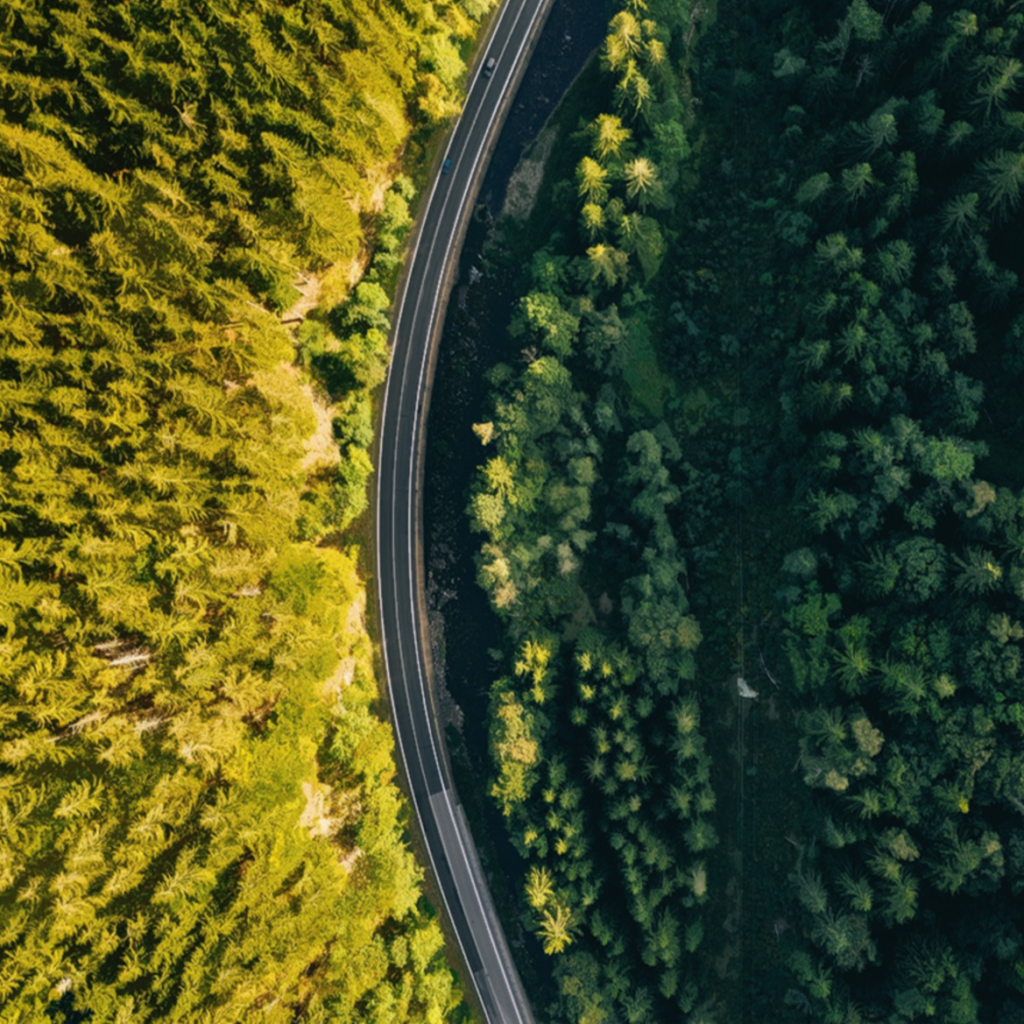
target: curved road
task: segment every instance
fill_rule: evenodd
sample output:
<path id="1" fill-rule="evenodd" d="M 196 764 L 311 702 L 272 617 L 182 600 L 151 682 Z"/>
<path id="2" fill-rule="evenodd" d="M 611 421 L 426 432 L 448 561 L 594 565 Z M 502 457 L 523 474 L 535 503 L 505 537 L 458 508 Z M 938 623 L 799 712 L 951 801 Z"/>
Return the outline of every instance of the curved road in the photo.
<path id="1" fill-rule="evenodd" d="M 419 228 L 397 300 L 392 336 L 393 348 L 380 429 L 376 507 L 377 575 L 383 650 L 395 728 L 406 778 L 439 889 L 488 1024 L 536 1024 L 503 933 L 451 775 L 430 689 L 423 631 L 422 505 L 419 485 L 426 405 L 433 369 L 432 357 L 465 226 L 477 193 L 486 159 L 551 0 L 505 0 L 471 80 L 464 110 L 451 135 L 443 165 L 420 214 Z M 490 77 L 482 72 L 495 59 Z"/>

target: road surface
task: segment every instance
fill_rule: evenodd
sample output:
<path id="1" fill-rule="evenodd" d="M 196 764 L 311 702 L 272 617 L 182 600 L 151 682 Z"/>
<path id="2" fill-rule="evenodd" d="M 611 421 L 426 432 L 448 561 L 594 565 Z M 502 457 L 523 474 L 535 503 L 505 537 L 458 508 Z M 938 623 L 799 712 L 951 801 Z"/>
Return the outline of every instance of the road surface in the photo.
<path id="1" fill-rule="evenodd" d="M 510 954 L 452 778 L 430 688 L 424 635 L 421 476 L 426 407 L 433 367 L 431 352 L 440 336 L 440 324 L 466 224 L 476 198 L 484 166 L 551 0 L 505 0 L 472 76 L 463 113 L 454 128 L 439 171 L 420 214 L 417 233 L 396 302 L 392 338 L 393 348 L 380 429 L 376 506 L 378 591 L 383 650 L 392 710 L 404 772 L 438 887 L 488 1024 L 535 1024 L 533 1013 Z M 482 73 L 494 57 L 490 76 Z"/>

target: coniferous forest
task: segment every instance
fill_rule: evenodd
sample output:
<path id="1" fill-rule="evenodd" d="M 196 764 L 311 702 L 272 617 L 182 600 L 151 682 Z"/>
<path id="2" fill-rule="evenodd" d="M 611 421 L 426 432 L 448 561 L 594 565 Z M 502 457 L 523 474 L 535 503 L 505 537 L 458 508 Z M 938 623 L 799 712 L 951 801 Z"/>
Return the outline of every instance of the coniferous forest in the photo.
<path id="1" fill-rule="evenodd" d="M 509 333 L 516 356 L 492 369 L 468 514 L 479 539 L 478 576 L 502 625 L 502 663 L 490 688 L 491 798 L 525 864 L 520 911 L 552 968 L 532 996 L 539 1020 L 577 1024 L 1024 1024 L 1024 3 L 1009 0 L 612 0 L 606 41 L 571 94 L 533 215 L 492 232 L 488 259 L 524 269 Z M 12 0 L 0 13 L 0 1023 L 460 1021 L 468 1014 L 414 856 L 366 613 L 367 502 L 377 389 L 386 376 L 391 298 L 432 146 L 460 107 L 470 47 L 494 0 L 122 0 Z"/>
<path id="2" fill-rule="evenodd" d="M 438 1021 L 460 1014 L 460 994 L 444 956 L 442 934 L 408 845 L 408 808 L 396 785 L 391 730 L 384 722 L 364 609 L 359 520 L 366 506 L 373 424 L 370 394 L 385 376 L 389 304 L 415 191 L 411 178 L 430 132 L 459 108 L 469 44 L 491 0 L 311 0 L 307 2 L 15 0 L 0 11 L 0 800 L 0 1020 L 5 1022 Z"/>
<path id="3" fill-rule="evenodd" d="M 526 266 L 509 332 L 517 358 L 490 371 L 491 402 L 475 428 L 484 454 L 467 512 L 480 535 L 479 578 L 503 624 L 504 665 L 491 690 L 492 793 L 528 871 L 521 912 L 554 964 L 548 1019 L 583 1024 L 768 1022 L 1014 1024 L 1024 1023 L 1024 422 L 1024 5 L 1006 0 L 619 0 L 595 67 L 580 87 L 531 221 L 500 225 L 489 258 Z"/>

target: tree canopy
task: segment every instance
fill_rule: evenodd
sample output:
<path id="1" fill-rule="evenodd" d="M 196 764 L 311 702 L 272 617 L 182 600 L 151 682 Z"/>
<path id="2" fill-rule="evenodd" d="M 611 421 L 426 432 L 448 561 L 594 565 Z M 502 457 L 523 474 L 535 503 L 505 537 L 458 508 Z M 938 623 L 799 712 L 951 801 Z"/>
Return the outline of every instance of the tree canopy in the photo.
<path id="1" fill-rule="evenodd" d="M 407 840 L 407 808 L 395 785 L 391 729 L 381 721 L 356 543 L 346 531 L 365 509 L 372 426 L 371 396 L 386 368 L 389 297 L 414 191 L 395 166 L 410 138 L 456 109 L 463 70 L 458 47 L 490 4 L 408 3 L 38 3 L 28 0 L 4 8 L 0 92 L 0 576 L 0 1021 L 441 1020 L 460 1000 Z"/>
<path id="2" fill-rule="evenodd" d="M 620 3 L 599 58 L 605 80 L 560 142 L 576 173 L 547 185 L 558 213 L 546 249 L 528 264 L 511 333 L 523 363 L 493 369 L 487 456 L 469 507 L 482 539 L 478 574 L 504 624 L 506 661 L 493 690 L 494 793 L 529 868 L 522 910 L 556 964 L 551 1018 L 568 1021 L 953 1021 L 1004 1024 L 1024 1018 L 1024 948 L 1019 900 L 1024 842 L 1020 707 L 1022 619 L 1021 324 L 1024 13 L 1011 4 L 771 1 L 756 8 L 722 0 L 714 6 Z"/>

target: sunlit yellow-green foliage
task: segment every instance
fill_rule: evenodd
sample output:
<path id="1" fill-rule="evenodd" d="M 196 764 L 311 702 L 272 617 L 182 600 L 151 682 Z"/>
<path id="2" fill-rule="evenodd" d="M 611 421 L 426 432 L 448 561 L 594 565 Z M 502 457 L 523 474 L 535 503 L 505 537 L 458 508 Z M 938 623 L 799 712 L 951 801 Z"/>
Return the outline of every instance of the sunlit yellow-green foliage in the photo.
<path id="1" fill-rule="evenodd" d="M 462 72 L 458 43 L 489 4 L 303 2 L 19 2 L 0 11 L 0 604 L 0 1021 L 440 1021 L 459 1003 L 437 923 L 421 900 L 420 874 L 404 842 L 406 808 L 395 785 L 391 731 L 380 719 L 355 548 L 327 546 L 364 508 L 372 428 L 370 397 L 386 366 L 387 292 L 408 223 L 411 186 L 396 177 L 396 159 L 413 131 L 455 109 Z M 339 310 L 312 310 L 319 286 L 337 300 L 374 243 L 378 247 L 367 278 Z"/>

